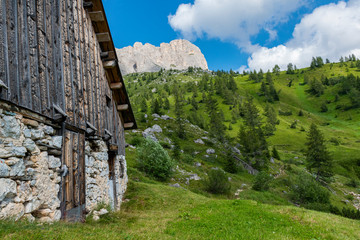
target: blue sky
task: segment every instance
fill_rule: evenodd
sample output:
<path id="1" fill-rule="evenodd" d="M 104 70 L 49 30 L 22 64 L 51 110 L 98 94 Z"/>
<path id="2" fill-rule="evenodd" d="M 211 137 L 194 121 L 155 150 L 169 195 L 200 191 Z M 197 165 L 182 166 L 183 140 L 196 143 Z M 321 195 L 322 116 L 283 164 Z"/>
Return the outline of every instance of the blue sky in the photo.
<path id="1" fill-rule="evenodd" d="M 360 43 L 360 0 L 350 0 L 345 2 L 326 0 L 256 0 L 256 4 L 246 0 L 136 0 L 103 0 L 104 5 L 116 47 L 120 48 L 132 45 L 136 42 L 148 43 L 158 46 L 163 42 L 169 42 L 174 39 L 183 38 L 190 40 L 201 49 L 207 60 L 210 70 L 222 69 L 227 70 L 270 68 L 278 63 L 283 69 L 290 61 L 299 67 L 305 67 L 311 60 L 311 56 L 321 56 L 335 61 L 342 55 L 352 53 L 360 55 L 360 44 L 356 45 L 356 41 Z M 347 41 L 348 36 L 355 37 L 352 41 Z"/>

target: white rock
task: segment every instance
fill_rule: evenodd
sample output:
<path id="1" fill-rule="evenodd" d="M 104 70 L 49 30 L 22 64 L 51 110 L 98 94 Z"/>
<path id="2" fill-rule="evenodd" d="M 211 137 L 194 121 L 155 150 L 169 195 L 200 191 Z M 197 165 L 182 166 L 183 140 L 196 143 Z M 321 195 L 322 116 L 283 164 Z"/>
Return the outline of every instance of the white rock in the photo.
<path id="1" fill-rule="evenodd" d="M 0 177 L 8 177 L 10 173 L 10 168 L 5 162 L 3 159 L 0 159 Z"/>
<path id="2" fill-rule="evenodd" d="M 26 138 L 23 144 L 24 147 L 30 152 L 31 152 L 35 151 L 37 147 L 34 141 L 28 138 Z"/>
<path id="3" fill-rule="evenodd" d="M 12 156 L 13 156 L 12 152 L 7 149 L 1 148 L 0 149 L 0 158 L 8 158 Z"/>
<path id="4" fill-rule="evenodd" d="M 6 198 L 13 198 L 16 196 L 17 192 L 17 186 L 16 182 L 10 179 L 8 179 L 0 178 L 0 202 L 4 200 Z"/>
<path id="5" fill-rule="evenodd" d="M 95 215 L 94 214 L 93 219 L 95 221 L 97 221 L 101 218 L 99 216 Z"/>
<path id="6" fill-rule="evenodd" d="M 157 133 L 161 133 L 162 132 L 162 128 L 158 125 L 154 125 L 152 128 L 152 131 Z"/>
<path id="7" fill-rule="evenodd" d="M 49 157 L 48 165 L 50 169 L 54 169 L 62 167 L 61 166 L 61 162 L 60 158 L 57 158 L 51 155 Z"/>
<path id="8" fill-rule="evenodd" d="M 204 145 L 205 144 L 202 139 L 201 139 L 194 140 L 195 143 Z"/>
<path id="9" fill-rule="evenodd" d="M 0 215 L 0 219 L 6 219 L 11 218 L 15 220 L 16 221 L 20 219 L 24 214 L 24 208 L 23 204 L 19 203 L 18 204 L 14 203 L 9 203 L 6 207 L 1 210 Z"/>
<path id="10" fill-rule="evenodd" d="M 24 147 L 13 147 L 12 150 L 13 155 L 17 157 L 24 157 L 27 151 L 28 150 Z"/>
<path id="11" fill-rule="evenodd" d="M 6 137 L 8 138 L 19 139 L 21 134 L 21 130 L 20 125 L 15 117 L 16 116 L 4 116 L 3 119 L 4 126 L 3 127 L 0 131 L 0 136 Z"/>
<path id="12" fill-rule="evenodd" d="M 99 216 L 104 215 L 110 212 L 107 211 L 109 210 L 103 209 L 101 209 L 98 213 Z"/>
<path id="13" fill-rule="evenodd" d="M 45 137 L 44 131 L 43 131 L 40 129 L 33 129 L 29 130 L 31 131 L 31 139 L 33 140 L 37 140 L 41 139 Z"/>
<path id="14" fill-rule="evenodd" d="M 206 152 L 208 154 L 215 154 L 215 150 L 213 149 L 207 149 Z"/>
<path id="15" fill-rule="evenodd" d="M 62 148 L 62 136 L 53 136 L 52 139 L 52 145 L 57 148 Z"/>
<path id="16" fill-rule="evenodd" d="M 155 113 L 151 115 L 153 116 L 152 117 L 156 118 L 160 118 L 160 115 L 159 115 Z"/>
<path id="17" fill-rule="evenodd" d="M 172 118 L 167 115 L 162 115 L 161 118 L 163 120 L 169 120 L 174 119 Z"/>

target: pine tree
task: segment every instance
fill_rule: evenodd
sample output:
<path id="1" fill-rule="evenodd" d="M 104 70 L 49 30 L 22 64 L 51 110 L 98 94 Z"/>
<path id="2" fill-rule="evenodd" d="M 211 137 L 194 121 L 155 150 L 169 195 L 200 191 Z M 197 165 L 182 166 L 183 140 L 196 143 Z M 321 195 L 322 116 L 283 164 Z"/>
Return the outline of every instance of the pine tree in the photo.
<path id="1" fill-rule="evenodd" d="M 212 136 L 217 138 L 221 141 L 225 139 L 225 133 L 226 127 L 223 122 L 224 118 L 223 113 L 222 111 L 219 111 L 218 106 L 217 100 L 213 98 L 209 95 L 206 103 L 207 113 L 208 111 L 210 121 L 209 122 L 209 132 Z"/>
<path id="2" fill-rule="evenodd" d="M 244 118 L 244 124 L 240 128 L 238 136 L 239 142 L 241 146 L 241 151 L 246 160 L 256 168 L 260 170 L 268 168 L 269 159 L 270 155 L 268 149 L 268 147 L 262 127 L 261 119 L 259 115 L 259 111 L 254 104 L 252 99 L 250 98 L 243 104 Z"/>
<path id="3" fill-rule="evenodd" d="M 272 153 L 272 157 L 278 160 L 281 160 L 280 156 L 276 148 L 274 147 L 276 146 L 273 146 Z"/>
<path id="4" fill-rule="evenodd" d="M 265 134 L 268 136 L 273 135 L 276 130 L 276 126 L 278 122 L 277 116 L 276 112 L 273 107 L 268 104 L 267 103 L 265 110 L 265 116 L 267 117 L 266 122 L 264 129 Z"/>
<path id="5" fill-rule="evenodd" d="M 177 127 L 176 132 L 178 137 L 185 140 L 186 136 L 184 123 L 182 118 L 184 117 L 184 112 L 183 108 L 184 102 L 179 91 L 177 91 L 175 95 L 175 111 Z"/>
<path id="6" fill-rule="evenodd" d="M 280 67 L 277 65 L 275 65 L 273 69 L 273 73 L 277 75 L 280 75 Z"/>
<path id="7" fill-rule="evenodd" d="M 159 102 L 157 98 L 155 98 L 152 103 L 152 108 L 151 106 L 152 113 L 161 114 L 161 110 L 160 107 L 161 109 Z"/>
<path id="8" fill-rule="evenodd" d="M 224 170 L 227 172 L 232 173 L 234 174 L 238 172 L 238 168 L 236 162 L 236 161 L 233 156 L 232 151 L 229 147 L 226 152 L 226 161 Z"/>
<path id="9" fill-rule="evenodd" d="M 142 112 L 146 113 L 148 109 L 148 107 L 147 102 L 145 98 L 142 98 L 140 106 L 141 108 L 141 112 Z"/>
<path id="10" fill-rule="evenodd" d="M 316 125 L 312 124 L 308 133 L 306 146 L 307 146 L 306 152 L 307 168 L 309 171 L 313 171 L 316 175 L 317 180 L 321 179 L 326 180 L 333 175 L 332 170 L 332 161 L 326 146 L 325 144 L 325 140 L 322 134 Z"/>
<path id="11" fill-rule="evenodd" d="M 166 97 L 164 101 L 164 108 L 165 110 L 169 110 L 170 108 L 170 103 L 168 98 Z"/>

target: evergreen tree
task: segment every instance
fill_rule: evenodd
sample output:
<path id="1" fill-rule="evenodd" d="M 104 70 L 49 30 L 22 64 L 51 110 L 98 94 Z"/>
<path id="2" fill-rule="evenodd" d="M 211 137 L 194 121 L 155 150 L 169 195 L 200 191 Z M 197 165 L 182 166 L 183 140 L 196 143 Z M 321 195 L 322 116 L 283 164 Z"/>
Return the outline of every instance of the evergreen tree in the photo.
<path id="1" fill-rule="evenodd" d="M 276 112 L 273 107 L 268 104 L 267 103 L 265 110 L 265 115 L 267 118 L 266 123 L 264 129 L 264 133 L 268 136 L 273 135 L 276 130 L 276 126 L 278 122 L 277 116 Z"/>
<path id="2" fill-rule="evenodd" d="M 285 73 L 290 74 L 294 74 L 294 70 L 292 62 L 291 64 L 290 62 L 287 66 L 287 72 Z"/>
<path id="3" fill-rule="evenodd" d="M 275 65 L 273 69 L 273 73 L 277 75 L 280 75 L 280 67 L 277 65 Z"/>
<path id="4" fill-rule="evenodd" d="M 161 114 L 161 108 L 159 102 L 157 98 L 155 98 L 152 103 L 151 109 L 152 111 L 152 113 L 159 114 Z"/>
<path id="5" fill-rule="evenodd" d="M 182 139 L 186 139 L 185 126 L 182 118 L 184 117 L 184 111 L 183 109 L 184 101 L 182 98 L 181 92 L 179 91 L 177 91 L 175 95 L 175 111 L 177 128 L 176 131 L 178 137 Z"/>
<path id="6" fill-rule="evenodd" d="M 210 96 L 209 96 L 206 103 L 207 113 L 208 111 L 210 121 L 209 124 L 209 132 L 212 136 L 217 138 L 221 141 L 225 139 L 225 133 L 226 127 L 223 123 L 223 115 L 222 111 L 219 111 L 218 106 L 216 99 L 215 99 Z"/>
<path id="7" fill-rule="evenodd" d="M 238 168 L 236 162 L 236 161 L 233 156 L 232 151 L 229 147 L 226 151 L 226 161 L 224 170 L 227 172 L 232 173 L 234 174 L 238 172 Z"/>
<path id="8" fill-rule="evenodd" d="M 141 108 L 141 112 L 142 112 L 146 113 L 148 109 L 148 107 L 147 102 L 145 98 L 142 98 L 140 106 Z"/>
<path id="9" fill-rule="evenodd" d="M 278 160 L 281 160 L 280 156 L 276 148 L 274 147 L 276 146 L 273 146 L 272 153 L 272 157 Z"/>
<path id="10" fill-rule="evenodd" d="M 168 98 L 166 97 L 164 101 L 164 108 L 165 110 L 169 110 L 170 108 L 170 103 Z"/>
<path id="11" fill-rule="evenodd" d="M 250 98 L 243 104 L 244 118 L 244 124 L 240 128 L 238 136 L 239 142 L 241 146 L 241 150 L 243 155 L 249 163 L 259 170 L 268 168 L 269 159 L 270 155 L 268 149 L 267 143 L 265 138 L 265 134 L 263 133 L 261 119 L 259 115 L 259 111 L 254 104 L 252 99 Z"/>
<path id="12" fill-rule="evenodd" d="M 325 140 L 322 134 L 316 125 L 312 124 L 308 133 L 306 146 L 307 146 L 306 152 L 307 168 L 309 171 L 313 171 L 316 175 L 316 180 L 322 179 L 325 180 L 333 175 L 332 170 L 332 161 L 330 157 L 329 153 L 325 144 Z"/>

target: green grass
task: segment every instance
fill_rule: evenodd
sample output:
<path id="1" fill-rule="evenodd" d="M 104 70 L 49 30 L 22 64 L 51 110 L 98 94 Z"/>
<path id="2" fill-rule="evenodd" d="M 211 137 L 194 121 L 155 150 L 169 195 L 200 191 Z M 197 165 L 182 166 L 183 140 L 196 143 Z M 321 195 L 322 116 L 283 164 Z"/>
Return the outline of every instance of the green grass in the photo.
<path id="1" fill-rule="evenodd" d="M 81 239 L 343 239 L 360 239 L 360 222 L 332 215 L 289 206 L 274 206 L 247 200 L 228 200 L 208 198 L 191 192 L 187 190 L 170 187 L 163 184 L 156 184 L 137 182 L 130 182 L 129 191 L 126 197 L 129 201 L 122 205 L 122 211 L 103 216 L 99 222 L 90 222 L 83 224 L 73 224 L 65 223 L 43 224 L 19 222 L 0 222 L 0 239 Z"/>

